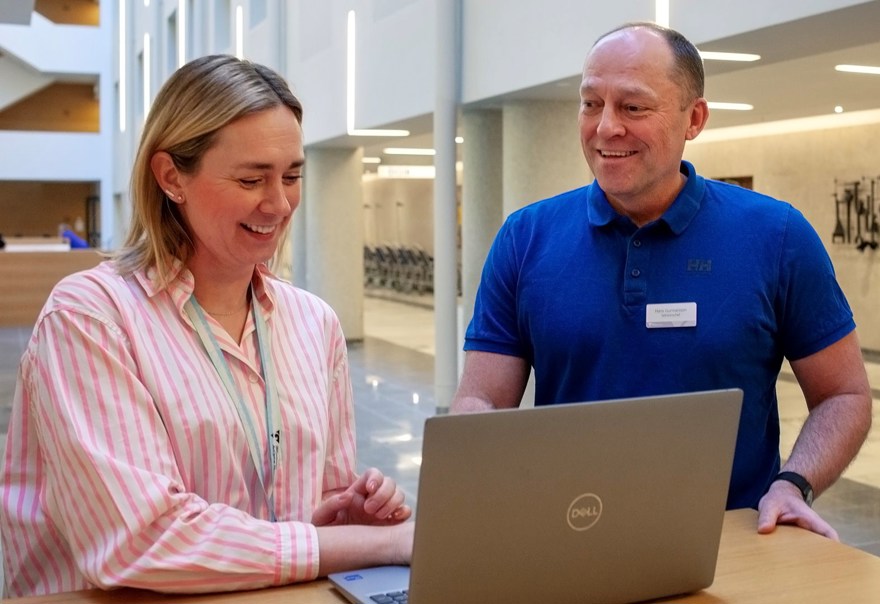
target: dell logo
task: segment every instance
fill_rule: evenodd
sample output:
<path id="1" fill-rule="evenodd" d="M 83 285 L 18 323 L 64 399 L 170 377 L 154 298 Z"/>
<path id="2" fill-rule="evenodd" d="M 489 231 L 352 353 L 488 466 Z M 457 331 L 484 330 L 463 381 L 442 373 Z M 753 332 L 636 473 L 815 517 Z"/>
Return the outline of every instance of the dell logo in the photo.
<path id="1" fill-rule="evenodd" d="M 596 495 L 592 493 L 585 493 L 575 498 L 570 504 L 567 511 L 566 518 L 568 524 L 574 531 L 584 531 L 594 526 L 598 521 L 602 513 L 602 500 Z"/>

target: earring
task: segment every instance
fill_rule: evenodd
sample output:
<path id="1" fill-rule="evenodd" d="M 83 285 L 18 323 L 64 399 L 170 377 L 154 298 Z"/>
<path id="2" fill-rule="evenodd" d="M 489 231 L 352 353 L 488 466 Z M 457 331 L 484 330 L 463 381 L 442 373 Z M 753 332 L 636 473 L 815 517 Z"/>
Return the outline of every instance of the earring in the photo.
<path id="1" fill-rule="evenodd" d="M 174 195 L 171 191 L 166 189 L 165 191 L 164 189 L 165 194 L 171 199 L 174 199 L 175 196 Z"/>

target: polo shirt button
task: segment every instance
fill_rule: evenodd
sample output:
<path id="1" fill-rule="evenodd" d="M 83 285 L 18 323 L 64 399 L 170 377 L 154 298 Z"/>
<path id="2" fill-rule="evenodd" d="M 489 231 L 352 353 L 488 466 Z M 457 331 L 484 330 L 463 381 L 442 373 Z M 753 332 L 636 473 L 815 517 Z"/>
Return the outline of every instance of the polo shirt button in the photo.
<path id="1" fill-rule="evenodd" d="M 641 272 L 639 269 L 633 269 L 631 272 L 632 277 L 638 278 L 640 276 Z"/>
<path id="2" fill-rule="evenodd" d="M 642 243 L 640 240 L 635 240 L 632 242 L 634 247 L 641 247 Z"/>
<path id="3" fill-rule="evenodd" d="M 258 378 L 255 374 L 251 374 L 248 379 L 249 379 L 250 382 L 255 384 L 256 383 L 258 382 Z"/>

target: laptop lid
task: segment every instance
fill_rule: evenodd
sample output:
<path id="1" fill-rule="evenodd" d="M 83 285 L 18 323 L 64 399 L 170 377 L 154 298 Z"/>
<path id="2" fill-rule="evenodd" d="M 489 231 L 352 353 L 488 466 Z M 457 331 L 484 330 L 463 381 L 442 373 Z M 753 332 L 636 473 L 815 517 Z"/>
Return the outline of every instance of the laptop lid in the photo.
<path id="1" fill-rule="evenodd" d="M 455 601 L 524 601 L 626 603 L 700 590 L 713 582 L 743 392 L 735 389 L 429 418 L 425 426 L 409 596 L 415 604 Z"/>

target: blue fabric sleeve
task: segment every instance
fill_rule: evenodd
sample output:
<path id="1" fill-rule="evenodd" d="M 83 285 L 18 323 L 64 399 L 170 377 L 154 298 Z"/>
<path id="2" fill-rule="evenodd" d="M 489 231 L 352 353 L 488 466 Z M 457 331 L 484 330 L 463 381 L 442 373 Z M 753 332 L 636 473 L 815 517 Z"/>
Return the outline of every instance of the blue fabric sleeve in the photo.
<path id="1" fill-rule="evenodd" d="M 817 233 L 800 212 L 792 207 L 790 212 L 782 242 L 777 309 L 780 319 L 780 332 L 784 355 L 791 360 L 797 360 L 813 354 L 838 341 L 855 329 L 853 314 L 837 281 L 830 258 Z"/>

